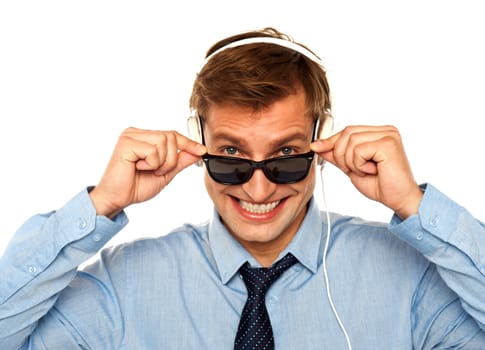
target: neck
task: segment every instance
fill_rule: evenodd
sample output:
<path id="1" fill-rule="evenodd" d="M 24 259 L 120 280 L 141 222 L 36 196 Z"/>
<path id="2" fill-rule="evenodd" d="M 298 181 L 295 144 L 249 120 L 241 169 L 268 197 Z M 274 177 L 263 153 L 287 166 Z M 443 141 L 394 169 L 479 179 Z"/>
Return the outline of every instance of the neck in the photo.
<path id="1" fill-rule="evenodd" d="M 269 267 L 273 264 L 280 254 L 288 245 L 291 241 L 296 233 L 297 232 L 283 236 L 281 236 L 274 240 L 266 242 L 251 241 L 251 242 L 239 240 L 240 244 L 264 267 Z"/>

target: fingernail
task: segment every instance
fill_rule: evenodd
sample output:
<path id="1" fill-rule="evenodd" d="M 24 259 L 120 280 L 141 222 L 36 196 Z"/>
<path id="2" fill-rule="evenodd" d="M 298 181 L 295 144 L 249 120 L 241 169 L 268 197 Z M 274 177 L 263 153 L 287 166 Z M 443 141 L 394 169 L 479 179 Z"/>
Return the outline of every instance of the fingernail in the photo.
<path id="1" fill-rule="evenodd" d="M 201 155 L 205 154 L 207 151 L 206 146 L 205 146 L 202 144 L 198 144 L 197 147 L 197 153 Z"/>
<path id="2" fill-rule="evenodd" d="M 313 149 L 311 150 L 315 151 L 319 149 L 320 149 L 323 144 L 322 140 L 317 140 L 313 142 L 310 145 L 310 149 Z"/>

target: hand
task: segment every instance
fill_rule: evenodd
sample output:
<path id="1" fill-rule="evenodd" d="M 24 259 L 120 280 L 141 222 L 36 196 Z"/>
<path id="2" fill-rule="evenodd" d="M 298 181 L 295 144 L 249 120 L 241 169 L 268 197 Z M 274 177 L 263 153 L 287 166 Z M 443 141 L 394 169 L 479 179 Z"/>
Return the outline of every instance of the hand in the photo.
<path id="1" fill-rule="evenodd" d="M 423 194 L 413 176 L 398 130 L 392 126 L 349 126 L 325 140 L 318 140 L 311 144 L 311 149 L 317 153 L 324 159 L 338 167 L 349 176 L 350 180 L 359 191 L 369 198 L 380 202 L 393 210 L 400 218 L 404 219 L 418 212 L 418 208 Z"/>
<path id="2" fill-rule="evenodd" d="M 112 217 L 131 204 L 149 200 L 159 193 L 180 171 L 199 160 L 206 150 L 204 146 L 174 131 L 154 131 L 128 128 L 120 136 L 111 158 L 99 184 L 90 193 L 91 199 L 96 209 L 98 215 Z"/>

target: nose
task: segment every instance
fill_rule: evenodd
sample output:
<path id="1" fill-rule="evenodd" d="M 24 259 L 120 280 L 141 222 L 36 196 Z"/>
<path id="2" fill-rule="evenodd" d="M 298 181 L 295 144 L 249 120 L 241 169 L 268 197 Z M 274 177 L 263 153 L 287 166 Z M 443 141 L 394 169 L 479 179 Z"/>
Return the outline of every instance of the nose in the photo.
<path id="1" fill-rule="evenodd" d="M 267 178 L 262 169 L 257 168 L 259 169 L 255 169 L 253 174 L 249 181 L 243 184 L 242 183 L 242 188 L 246 194 L 250 197 L 252 201 L 260 203 L 267 201 L 273 194 L 275 192 L 278 185 L 272 182 Z"/>

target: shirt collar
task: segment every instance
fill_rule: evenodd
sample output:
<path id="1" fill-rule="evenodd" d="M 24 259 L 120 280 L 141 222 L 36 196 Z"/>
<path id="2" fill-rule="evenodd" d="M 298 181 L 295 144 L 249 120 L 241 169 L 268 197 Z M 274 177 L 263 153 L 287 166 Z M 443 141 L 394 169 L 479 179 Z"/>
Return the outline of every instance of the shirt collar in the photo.
<path id="1" fill-rule="evenodd" d="M 297 233 L 285 250 L 280 253 L 278 260 L 288 253 L 292 253 L 297 258 L 299 262 L 313 273 L 316 273 L 323 256 L 323 250 L 324 238 L 326 234 L 323 229 L 322 217 L 315 200 L 312 198 L 309 203 L 309 207 L 306 215 Z M 252 265 L 258 266 L 257 261 L 251 256 L 229 232 L 223 224 L 217 211 L 214 209 L 213 216 L 209 224 L 209 243 L 213 252 L 221 280 L 225 284 L 235 275 L 241 266 L 247 261 Z"/>

